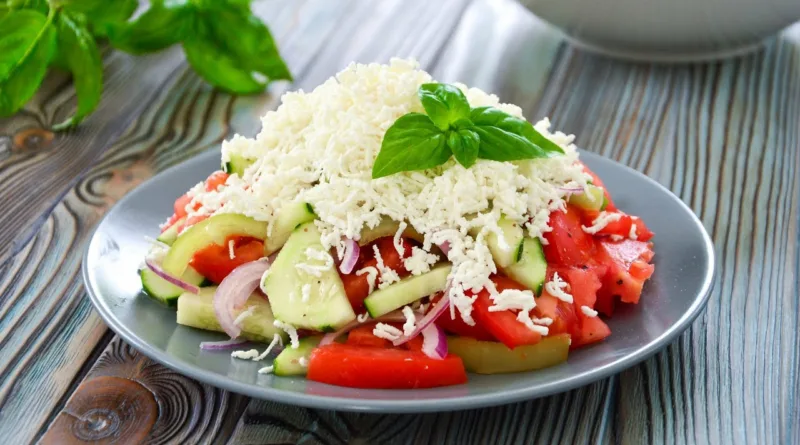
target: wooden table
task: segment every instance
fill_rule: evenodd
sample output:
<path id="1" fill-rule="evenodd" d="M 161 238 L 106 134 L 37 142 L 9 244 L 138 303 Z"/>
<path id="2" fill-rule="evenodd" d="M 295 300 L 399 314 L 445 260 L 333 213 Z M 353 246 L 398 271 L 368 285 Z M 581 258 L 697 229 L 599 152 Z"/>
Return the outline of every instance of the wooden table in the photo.
<path id="1" fill-rule="evenodd" d="M 798 212 L 800 201 L 800 25 L 790 28 L 753 55 L 718 63 L 687 65 L 650 65 L 609 60 L 571 48 L 558 34 L 511 1 L 467 0 L 296 0 L 255 2 L 259 13 L 269 22 L 296 78 L 295 84 L 275 84 L 264 96 L 235 98 L 210 89 L 187 68 L 179 49 L 141 58 L 107 51 L 105 96 L 99 110 L 74 132 L 53 135 L 46 128 L 64 118 L 75 103 L 69 79 L 51 75 L 40 94 L 20 114 L 0 122 L 0 433 L 2 443 L 77 443 L 101 438 L 100 443 L 131 443 L 145 438 L 152 443 L 533 443 L 800 443 L 800 311 L 798 303 Z M 310 89 L 352 61 L 385 61 L 392 56 L 414 56 L 441 81 L 462 81 L 497 93 L 502 100 L 520 104 L 532 120 L 549 115 L 557 128 L 577 134 L 579 145 L 643 171 L 675 192 L 696 211 L 713 237 L 718 257 L 716 285 L 707 308 L 688 332 L 654 358 L 611 378 L 565 394 L 491 409 L 423 415 L 371 415 L 313 410 L 256 400 L 213 388 L 177 374 L 143 357 L 110 332 L 89 303 L 79 273 L 84 246 L 94 225 L 120 197 L 157 172 L 208 149 L 236 133 L 254 135 L 259 128 L 258 116 L 277 106 L 280 94 L 290 88 Z"/>

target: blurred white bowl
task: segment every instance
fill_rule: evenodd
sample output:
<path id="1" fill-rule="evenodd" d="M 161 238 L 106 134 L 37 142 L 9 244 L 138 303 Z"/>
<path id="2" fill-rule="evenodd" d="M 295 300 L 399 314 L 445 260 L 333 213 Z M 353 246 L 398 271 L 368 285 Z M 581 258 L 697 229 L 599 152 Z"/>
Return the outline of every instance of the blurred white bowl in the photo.
<path id="1" fill-rule="evenodd" d="M 522 4 L 538 16 L 563 30 L 576 43 L 589 49 L 619 57 L 641 60 L 684 61 L 710 59 L 728 56 L 754 48 L 764 39 L 776 33 L 800 18 L 800 0 L 519 0 Z"/>

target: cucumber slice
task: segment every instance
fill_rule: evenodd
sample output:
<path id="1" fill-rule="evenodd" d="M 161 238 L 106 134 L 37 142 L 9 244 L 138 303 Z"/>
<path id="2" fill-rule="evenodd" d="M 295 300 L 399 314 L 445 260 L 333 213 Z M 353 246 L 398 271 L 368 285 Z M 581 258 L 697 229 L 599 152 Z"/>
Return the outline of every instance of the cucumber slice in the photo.
<path id="1" fill-rule="evenodd" d="M 445 289 L 447 285 L 447 279 L 452 267 L 448 264 L 442 264 L 421 275 L 407 277 L 382 289 L 377 290 L 365 299 L 364 304 L 371 317 L 377 318 L 401 307 Z"/>
<path id="2" fill-rule="evenodd" d="M 399 222 L 393 220 L 387 217 L 385 217 L 375 228 L 364 228 L 360 234 L 359 245 L 363 246 L 369 244 L 377 239 L 389 236 L 393 237 L 399 229 Z M 402 236 L 413 239 L 421 243 L 424 242 L 424 237 L 415 230 L 411 226 L 407 226 L 402 235 Z"/>
<path id="3" fill-rule="evenodd" d="M 234 235 L 253 237 L 264 240 L 266 236 L 267 224 L 239 214 L 217 214 L 190 227 L 179 236 L 172 245 L 163 261 L 163 267 L 165 271 L 175 276 L 181 276 L 187 268 L 195 252 L 211 244 L 222 245 L 227 237 Z"/>
<path id="4" fill-rule="evenodd" d="M 177 323 L 187 326 L 207 330 L 223 332 L 217 320 L 213 307 L 213 297 L 217 287 L 212 285 L 211 287 L 202 288 L 198 294 L 184 293 L 177 299 Z M 286 340 L 286 336 L 284 332 L 273 325 L 274 317 L 269 304 L 262 296 L 254 294 L 247 300 L 243 311 L 253 308 L 251 314 L 242 320 L 241 325 L 243 337 L 250 340 L 270 343 L 276 333 Z"/>
<path id="5" fill-rule="evenodd" d="M 535 238 L 524 238 L 522 252 L 520 261 L 504 269 L 505 274 L 514 280 L 533 291 L 536 295 L 540 295 L 546 277 L 547 263 L 539 240 Z"/>
<path id="6" fill-rule="evenodd" d="M 287 376 L 306 375 L 307 371 L 307 366 L 300 365 L 300 359 L 304 357 L 307 361 L 310 357 L 310 353 L 317 347 L 323 336 L 312 336 L 300 339 L 298 348 L 294 349 L 290 347 L 285 348 L 275 359 L 273 365 L 273 374 L 280 376 Z"/>
<path id="7" fill-rule="evenodd" d="M 607 204 L 603 188 L 590 184 L 585 188 L 584 193 L 572 195 L 569 196 L 568 201 L 569 203 L 586 210 L 599 211 Z"/>
<path id="8" fill-rule="evenodd" d="M 174 285 L 163 279 L 148 268 L 145 268 L 140 271 L 140 276 L 143 289 L 147 295 L 169 306 L 175 306 L 179 296 L 186 291 Z M 182 280 L 190 284 L 200 286 L 205 280 L 205 278 L 189 266 L 181 277 Z"/>
<path id="9" fill-rule="evenodd" d="M 241 177 L 245 169 L 251 165 L 254 161 L 241 156 L 231 154 L 228 162 L 223 164 L 222 168 L 225 173 L 232 174 L 237 174 Z"/>
<path id="10" fill-rule="evenodd" d="M 606 196 L 604 194 L 602 204 L 600 208 L 600 211 L 605 211 L 609 203 L 609 202 Z"/>
<path id="11" fill-rule="evenodd" d="M 300 263 L 315 265 L 322 265 L 322 261 L 308 258 L 306 252 L 310 249 L 322 252 L 329 255 L 320 242 L 320 233 L 312 221 L 302 225 L 293 232 L 277 256 L 261 285 L 262 290 L 267 294 L 276 318 L 297 328 L 303 328 L 321 331 L 330 331 L 342 327 L 356 317 L 350 304 L 335 265 L 326 270 L 319 270 L 319 277 L 297 268 Z M 302 298 L 304 285 L 308 285 L 306 302 Z"/>
<path id="12" fill-rule="evenodd" d="M 501 217 L 498 223 L 502 235 L 498 236 L 494 231 L 490 231 L 486 238 L 487 245 L 493 257 L 494 262 L 498 267 L 505 268 L 519 261 L 523 246 L 524 232 L 522 226 L 517 222 Z"/>
<path id="13" fill-rule="evenodd" d="M 186 220 L 186 217 L 184 217 L 175 222 L 175 223 L 159 235 L 156 239 L 161 242 L 168 245 L 172 245 L 177 238 L 179 234 L 179 228 L 183 226 L 183 224 Z"/>
<path id="14" fill-rule="evenodd" d="M 294 230 L 302 224 L 314 220 L 316 216 L 311 205 L 307 203 L 300 202 L 291 204 L 281 210 L 275 221 L 270 235 L 265 241 L 265 255 L 267 256 L 279 250 L 286 242 Z"/>
<path id="15" fill-rule="evenodd" d="M 466 337 L 447 337 L 449 352 L 460 357 L 468 371 L 480 374 L 488 374 L 509 373 L 536 370 L 556 365 L 567 360 L 571 338 L 566 333 L 543 338 L 539 343 L 532 345 L 525 345 L 512 349 L 499 342 L 481 341 Z"/>

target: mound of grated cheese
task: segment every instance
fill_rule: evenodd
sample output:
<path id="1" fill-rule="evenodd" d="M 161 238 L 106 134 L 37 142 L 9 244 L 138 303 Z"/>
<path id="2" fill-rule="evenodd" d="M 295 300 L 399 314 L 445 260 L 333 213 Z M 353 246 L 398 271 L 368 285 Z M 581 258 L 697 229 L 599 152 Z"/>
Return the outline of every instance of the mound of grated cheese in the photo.
<path id="1" fill-rule="evenodd" d="M 501 214 L 523 225 L 531 237 L 540 237 L 551 229 L 547 223 L 551 211 L 565 208 L 566 189 L 586 186 L 589 179 L 579 163 L 572 137 L 559 132 L 549 133 L 549 120 L 544 119 L 535 124 L 537 130 L 563 148 L 566 155 L 511 163 L 480 160 L 468 170 L 452 159 L 442 166 L 429 170 L 396 174 L 375 180 L 371 179 L 371 170 L 386 130 L 401 116 L 410 112 L 424 112 L 417 95 L 418 86 L 434 80 L 413 61 L 394 59 L 388 64 L 353 64 L 309 93 L 298 91 L 285 94 L 279 109 L 267 113 L 262 119 L 262 131 L 252 140 L 238 135 L 223 144 L 222 157 L 225 163 L 234 155 L 254 160 L 241 177 L 233 174 L 222 188 L 208 192 L 199 186 L 192 190 L 192 202 L 186 206 L 190 216 L 217 213 L 240 213 L 268 223 L 270 232 L 276 216 L 287 205 L 297 201 L 310 203 L 318 216 L 316 224 L 322 234 L 324 248 L 336 248 L 341 258 L 344 238 L 358 239 L 363 228 L 377 226 L 385 216 L 408 224 L 425 237 L 423 248 L 409 263 L 421 271 L 428 266 L 432 244 L 450 243 L 448 259 L 453 265 L 449 298 L 465 322 L 472 324 L 472 293 L 486 287 L 491 291 L 496 306 L 502 307 L 504 298 L 521 298 L 515 295 L 497 293 L 488 278 L 496 269 L 486 242 L 488 231 L 500 232 L 497 222 Z M 519 106 L 499 103 L 498 97 L 457 83 L 472 107 L 493 106 L 517 117 L 523 117 Z M 475 238 L 468 234 L 474 226 L 483 230 Z M 516 302 L 519 307 L 534 307 L 535 302 L 526 305 Z"/>

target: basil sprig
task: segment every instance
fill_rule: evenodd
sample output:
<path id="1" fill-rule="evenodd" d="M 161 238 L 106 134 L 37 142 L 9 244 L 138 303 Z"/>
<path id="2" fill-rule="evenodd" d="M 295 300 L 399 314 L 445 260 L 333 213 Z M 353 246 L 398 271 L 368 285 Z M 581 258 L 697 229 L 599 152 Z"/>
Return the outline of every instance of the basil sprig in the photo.
<path id="1" fill-rule="evenodd" d="M 409 113 L 397 119 L 384 136 L 381 148 L 373 167 L 372 178 L 379 178 L 400 172 L 429 169 L 444 164 L 452 156 L 463 166 L 469 168 L 479 159 L 499 161 L 512 161 L 548 157 L 563 154 L 562 148 L 539 133 L 528 121 L 520 119 L 493 107 L 471 108 L 462 91 L 455 86 L 439 83 L 430 83 L 419 86 L 418 95 L 426 113 Z"/>

